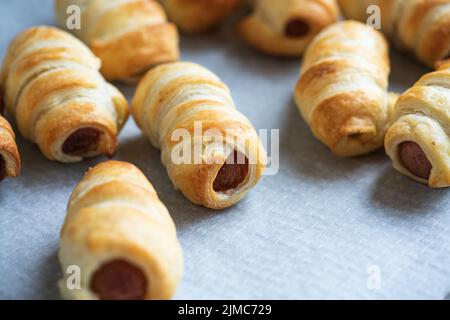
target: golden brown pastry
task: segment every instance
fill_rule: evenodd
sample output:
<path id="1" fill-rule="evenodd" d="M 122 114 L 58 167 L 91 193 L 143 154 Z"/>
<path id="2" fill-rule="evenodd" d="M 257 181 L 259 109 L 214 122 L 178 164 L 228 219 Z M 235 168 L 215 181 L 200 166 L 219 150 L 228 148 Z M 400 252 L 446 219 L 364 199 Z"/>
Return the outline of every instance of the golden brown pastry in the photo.
<path id="1" fill-rule="evenodd" d="M 339 10 L 336 0 L 257 0 L 253 2 L 255 6 L 253 13 L 238 24 L 237 28 L 238 32 L 244 40 L 254 47 L 268 54 L 279 56 L 300 56 L 317 33 L 327 26 L 337 21 L 339 16 Z"/>
<path id="2" fill-rule="evenodd" d="M 100 164 L 87 172 L 72 194 L 68 206 L 67 215 L 61 234 L 59 257 L 65 277 L 59 284 L 63 296 L 67 299 L 137 300 L 144 299 L 168 299 L 172 297 L 181 279 L 183 264 L 182 250 L 177 239 L 175 226 L 165 206 L 159 199 L 153 187 L 141 171 L 129 162 L 108 161 Z M 72 266 L 78 266 L 81 277 L 78 289 L 74 289 L 71 282 Z"/>
<path id="3" fill-rule="evenodd" d="M 17 146 L 15 140 L 15 136 L 13 131 L 10 125 L 6 119 L 2 117 L 3 105 L 2 90 L 0 86 L 0 181 L 8 177 L 17 177 L 20 172 L 20 158 Z"/>
<path id="4" fill-rule="evenodd" d="M 102 72 L 107 80 L 120 80 L 128 82 L 136 81 L 151 67 L 160 63 L 178 60 L 179 54 L 178 41 L 178 33 L 175 25 L 168 23 L 166 15 L 160 4 L 152 0 L 55 0 L 55 4 L 58 23 L 60 27 L 66 28 L 67 8 L 71 5 L 78 5 L 81 10 L 81 28 L 77 30 L 72 30 L 79 38 L 83 40 L 102 61 Z"/>
<path id="5" fill-rule="evenodd" d="M 103 79 L 99 72 L 100 62 L 83 43 L 66 32 L 50 27 L 33 27 L 19 34 L 11 44 L 5 58 L 1 75 L 6 104 L 9 114 L 15 117 L 20 132 L 27 139 L 37 144 L 42 152 L 48 159 L 63 162 L 76 162 L 88 157 L 100 155 L 113 156 L 117 148 L 117 136 L 128 117 L 128 103 L 122 94 Z"/>
<path id="6" fill-rule="evenodd" d="M 357 1 L 351 0 L 339 0 L 340 5 L 344 14 L 349 18 L 365 22 L 372 15 L 366 11 L 370 5 L 378 5 L 381 11 L 381 25 L 382 29 L 393 41 L 399 48 L 404 49 L 414 54 L 420 61 L 432 68 L 438 61 L 450 56 L 450 0 L 361 0 Z"/>
<path id="7" fill-rule="evenodd" d="M 162 150 L 162 160 L 175 187 L 193 202 L 214 209 L 229 207 L 242 199 L 259 180 L 263 172 L 266 161 L 265 151 L 256 132 L 247 118 L 237 111 L 228 89 L 215 74 L 200 66 L 192 63 L 181 62 L 162 65 L 152 70 L 141 80 L 132 104 L 132 113 L 137 123 L 155 147 Z"/>
<path id="8" fill-rule="evenodd" d="M 387 93 L 388 79 L 390 70 L 387 44 L 382 34 L 367 25 L 353 21 L 346 21 L 337 23 L 324 29 L 312 42 L 305 54 L 300 78 L 295 89 L 295 100 L 303 117 L 310 127 L 316 137 L 329 147 L 334 154 L 341 156 L 354 156 L 368 153 L 382 146 L 385 133 L 388 126 L 390 110 L 396 96 Z"/>
<path id="9" fill-rule="evenodd" d="M 394 122 L 387 132 L 385 140 L 385 150 L 393 162 L 394 167 L 399 171 L 417 181 L 437 188 L 450 186 L 450 60 L 442 63 L 438 70 L 424 76 L 411 88 L 399 98 L 394 108 L 393 118 Z"/>
<path id="10" fill-rule="evenodd" d="M 235 10 L 239 3 L 239 0 L 161 0 L 167 12 L 169 19 L 175 23 L 182 31 L 190 33 L 203 32 L 217 26 Z"/>

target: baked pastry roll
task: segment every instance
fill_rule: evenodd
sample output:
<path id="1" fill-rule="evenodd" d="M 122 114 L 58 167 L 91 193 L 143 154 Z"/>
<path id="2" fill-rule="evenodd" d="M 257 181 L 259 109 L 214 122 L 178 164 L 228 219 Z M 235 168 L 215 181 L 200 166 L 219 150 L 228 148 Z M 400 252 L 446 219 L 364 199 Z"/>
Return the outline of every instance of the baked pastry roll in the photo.
<path id="1" fill-rule="evenodd" d="M 67 9 L 70 5 L 78 5 L 81 10 L 81 28 L 72 31 L 89 46 L 96 56 L 100 58 L 102 62 L 101 71 L 107 80 L 121 80 L 127 82 L 134 82 L 151 67 L 160 63 L 178 60 L 179 54 L 178 45 L 179 41 L 176 26 L 167 22 L 166 14 L 160 4 L 152 0 L 55 0 L 56 15 L 59 26 L 65 29 L 68 16 Z"/>
<path id="2" fill-rule="evenodd" d="M 20 158 L 17 146 L 15 140 L 15 136 L 13 131 L 10 125 L 6 119 L 2 117 L 3 104 L 2 91 L 0 86 L 0 181 L 8 177 L 17 177 L 20 172 Z"/>
<path id="3" fill-rule="evenodd" d="M 153 187 L 141 171 L 129 162 L 108 161 L 100 164 L 88 171 L 73 192 L 69 201 L 66 218 L 61 233 L 59 257 L 65 277 L 59 283 L 60 291 L 65 299 L 135 300 L 146 299 L 169 299 L 174 294 L 182 275 L 183 263 L 182 250 L 177 239 L 175 225 L 166 208 L 159 199 Z M 81 276 L 78 290 L 71 287 L 72 266 L 78 267 Z"/>
<path id="4" fill-rule="evenodd" d="M 37 144 L 42 152 L 48 159 L 63 162 L 76 162 L 88 157 L 100 155 L 113 156 L 117 148 L 117 136 L 128 117 L 128 104 L 124 96 L 114 87 L 106 82 L 99 72 L 100 62 L 83 43 L 66 32 L 50 27 L 33 27 L 23 32 L 14 39 L 9 48 L 4 61 L 1 76 L 8 113 L 15 117 L 20 132 L 27 139 Z"/>
<path id="5" fill-rule="evenodd" d="M 164 5 L 169 19 L 175 23 L 182 31 L 190 33 L 203 32 L 217 26 L 233 12 L 239 4 L 239 0 L 161 0 L 160 2 Z"/>
<path id="6" fill-rule="evenodd" d="M 393 118 L 394 122 L 387 132 L 385 140 L 385 150 L 393 162 L 394 167 L 399 171 L 417 181 L 437 188 L 450 186 L 450 64 L 450 60 L 442 64 L 437 71 L 425 75 L 410 89 L 400 96 L 394 108 Z"/>
<path id="7" fill-rule="evenodd" d="M 175 187 L 194 203 L 215 209 L 219 209 L 231 206 L 241 200 L 259 180 L 265 167 L 266 153 L 256 132 L 247 118 L 237 111 L 228 88 L 215 74 L 200 66 L 192 63 L 181 62 L 163 65 L 149 71 L 138 86 L 132 105 L 132 113 L 138 125 L 148 137 L 154 146 L 162 151 L 162 160 Z"/>
<path id="8" fill-rule="evenodd" d="M 339 156 L 354 156 L 368 153 L 382 146 L 385 133 L 388 126 L 390 110 L 396 96 L 387 93 L 388 78 L 390 70 L 387 43 L 382 34 L 367 25 L 353 21 L 346 21 L 337 23 L 323 30 L 313 41 L 305 53 L 301 74 L 294 93 L 296 103 L 303 117 L 310 127 L 315 136 L 330 148 L 333 153 Z"/>
<path id="9" fill-rule="evenodd" d="M 252 46 L 265 53 L 278 56 L 300 56 L 317 33 L 327 26 L 337 21 L 339 17 L 339 10 L 336 0 L 255 0 L 253 13 L 248 17 L 242 20 L 237 26 L 238 32 L 242 38 Z"/>
<path id="10" fill-rule="evenodd" d="M 344 14 L 349 18 L 365 22 L 369 17 L 367 10 L 370 5 L 378 5 L 381 11 L 381 26 L 383 31 L 392 39 L 396 46 L 412 53 L 423 63 L 433 68 L 438 61 L 450 56 L 450 0 L 361 0 L 357 1 L 351 0 L 338 0 Z"/>

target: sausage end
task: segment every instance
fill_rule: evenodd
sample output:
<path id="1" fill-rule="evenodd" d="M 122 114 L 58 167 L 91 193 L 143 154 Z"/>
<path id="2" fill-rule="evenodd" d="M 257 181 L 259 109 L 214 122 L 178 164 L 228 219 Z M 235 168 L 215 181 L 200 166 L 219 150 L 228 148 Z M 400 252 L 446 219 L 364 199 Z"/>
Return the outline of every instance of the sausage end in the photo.
<path id="1" fill-rule="evenodd" d="M 399 157 L 404 167 L 411 173 L 420 178 L 428 180 L 431 174 L 432 166 L 426 155 L 418 144 L 414 142 L 410 141 L 406 141 L 399 145 L 398 150 Z"/>
<path id="2" fill-rule="evenodd" d="M 148 281 L 141 269 L 126 261 L 118 259 L 119 260 L 114 260 L 103 265 L 95 272 L 91 280 L 90 286 L 92 291 L 102 300 L 143 300 L 146 296 Z"/>
<path id="3" fill-rule="evenodd" d="M 310 28 L 309 24 L 305 21 L 299 18 L 294 18 L 287 22 L 286 26 L 285 27 L 285 34 L 287 37 L 298 38 L 306 36 L 310 32 Z"/>
<path id="4" fill-rule="evenodd" d="M 65 154 L 73 156 L 82 156 L 86 154 L 96 150 L 100 141 L 101 132 L 94 128 L 83 128 L 76 131 L 69 136 L 64 143 L 62 147 L 62 150 Z"/>
<path id="5" fill-rule="evenodd" d="M 235 150 L 229 157 L 226 162 L 221 168 L 214 181 L 213 186 L 214 191 L 219 192 L 225 192 L 238 187 L 246 178 L 248 174 L 249 169 L 249 165 L 248 160 L 245 156 Z"/>

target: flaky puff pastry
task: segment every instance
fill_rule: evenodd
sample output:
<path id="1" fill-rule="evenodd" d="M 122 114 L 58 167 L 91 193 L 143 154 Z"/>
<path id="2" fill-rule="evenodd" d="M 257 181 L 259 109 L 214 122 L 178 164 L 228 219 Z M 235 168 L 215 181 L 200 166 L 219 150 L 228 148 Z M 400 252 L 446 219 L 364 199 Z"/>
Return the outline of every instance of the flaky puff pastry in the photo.
<path id="1" fill-rule="evenodd" d="M 311 128 L 315 136 L 330 148 L 333 153 L 339 156 L 354 156 L 368 153 L 382 146 L 385 133 L 389 123 L 390 110 L 397 95 L 387 93 L 388 79 L 390 70 L 387 43 L 382 34 L 370 27 L 361 23 L 353 21 L 346 21 L 337 23 L 324 29 L 312 42 L 305 54 L 301 74 L 294 93 L 296 103 L 303 117 Z"/>
<path id="2" fill-rule="evenodd" d="M 357 1 L 351 0 L 338 0 L 344 14 L 349 18 L 361 21 L 366 22 L 372 12 L 367 14 L 367 10 L 370 5 L 375 5 L 380 8 L 381 20 L 381 28 L 393 41 L 397 47 L 413 53 L 421 62 L 433 68 L 437 62 L 444 59 L 450 55 L 450 0 L 361 0 Z"/>
<path id="3" fill-rule="evenodd" d="M 241 200 L 259 180 L 265 167 L 266 153 L 256 132 L 247 118 L 237 111 L 228 88 L 215 74 L 200 66 L 192 63 L 181 62 L 162 65 L 152 70 L 141 80 L 132 104 L 132 113 L 138 125 L 149 138 L 153 145 L 162 150 L 162 160 L 175 187 L 194 203 L 215 209 L 219 209 L 231 206 Z M 183 159 L 176 160 L 180 155 Z"/>
<path id="4" fill-rule="evenodd" d="M 252 14 L 237 24 L 237 30 L 241 37 L 252 46 L 268 54 L 279 56 L 300 56 L 317 33 L 327 26 L 337 21 L 339 16 L 339 10 L 336 0 L 257 0 L 252 2 L 254 3 L 254 10 Z"/>
<path id="5" fill-rule="evenodd" d="M 218 25 L 226 19 L 237 7 L 240 1 L 238 0 L 161 0 L 160 2 L 164 5 L 169 19 L 175 23 L 183 32 L 192 33 L 204 32 Z"/>
<path id="6" fill-rule="evenodd" d="M 182 275 L 183 265 L 182 249 L 177 239 L 175 225 L 167 209 L 159 199 L 152 185 L 138 168 L 129 163 L 116 161 L 106 161 L 89 170 L 73 192 L 69 201 L 66 218 L 61 233 L 59 257 L 65 277 L 60 281 L 59 285 L 62 295 L 67 299 L 102 299 L 107 300 L 170 299 L 175 292 Z M 81 277 L 78 290 L 72 287 L 71 277 L 77 270 L 73 271 L 73 265 L 78 268 L 78 273 Z"/>
<path id="7" fill-rule="evenodd" d="M 20 132 L 27 139 L 37 144 L 42 152 L 48 159 L 63 162 L 76 162 L 88 157 L 100 155 L 112 156 L 117 148 L 117 136 L 128 117 L 128 104 L 125 98 L 117 89 L 106 82 L 99 72 L 100 62 L 83 43 L 71 35 L 59 29 L 41 26 L 28 29 L 17 36 L 10 45 L 4 61 L 1 76 L 8 113 L 15 117 Z"/>
<path id="8" fill-rule="evenodd" d="M 394 108 L 393 118 L 394 122 L 387 132 L 385 140 L 385 150 L 393 162 L 393 166 L 399 171 L 417 181 L 428 185 L 437 188 L 450 186 L 450 60 L 442 63 L 437 71 L 424 75 L 413 87 L 400 96 Z"/>
<path id="9" fill-rule="evenodd" d="M 17 177 L 20 172 L 20 162 L 21 162 L 19 153 L 15 139 L 15 135 L 10 125 L 6 119 L 2 117 L 3 105 L 2 90 L 0 86 L 0 181 L 8 177 Z"/>
<path id="10" fill-rule="evenodd" d="M 67 8 L 72 5 L 77 5 L 81 10 L 81 29 L 70 30 L 86 43 L 91 49 L 102 61 L 102 72 L 107 80 L 121 80 L 127 82 L 134 82 L 151 67 L 160 63 L 178 60 L 179 55 L 178 40 L 178 33 L 175 25 L 167 22 L 166 14 L 160 4 L 152 0 L 55 0 L 56 15 L 59 26 L 65 29 L 68 16 Z"/>

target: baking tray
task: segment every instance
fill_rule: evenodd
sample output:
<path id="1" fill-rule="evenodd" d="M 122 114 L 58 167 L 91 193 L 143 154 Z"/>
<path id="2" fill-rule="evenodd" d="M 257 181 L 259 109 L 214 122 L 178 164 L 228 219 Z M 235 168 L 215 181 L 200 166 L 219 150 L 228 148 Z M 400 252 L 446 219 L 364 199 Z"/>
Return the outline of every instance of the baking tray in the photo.
<path id="1" fill-rule="evenodd" d="M 175 220 L 185 259 L 184 277 L 175 299 L 283 299 L 359 298 L 363 299 L 408 298 L 443 299 L 450 291 L 450 202 L 447 190 L 433 190 L 409 180 L 392 169 L 389 160 L 382 150 L 368 156 L 346 159 L 335 158 L 312 134 L 299 115 L 292 98 L 293 88 L 298 77 L 300 63 L 299 59 L 277 59 L 261 55 L 241 43 L 230 28 L 205 36 L 182 37 L 182 60 L 197 62 L 217 73 L 230 88 L 239 110 L 247 116 L 257 129 L 280 129 L 280 168 L 278 174 L 264 177 L 243 201 L 234 207 L 220 212 L 209 210 L 191 203 L 174 189 L 160 161 L 160 155 L 141 134 L 131 118 L 120 137 L 120 149 L 114 159 L 130 161 L 140 167 L 150 179 Z M 71 165 L 50 162 L 43 157 L 36 146 L 17 136 L 23 162 L 21 177 L 2 182 L 0 186 L 0 299 L 60 299 L 56 284 L 61 275 L 57 257 L 59 233 L 70 193 L 86 169 L 106 159 L 102 158 Z M 52 0 L 1 0 L 0 5 L 0 58 L 4 56 L 6 48 L 13 36 L 27 27 L 40 24 L 53 25 Z M 408 57 L 392 52 L 391 89 L 400 92 L 412 85 L 427 70 Z M 133 86 L 119 86 L 129 99 L 135 90 Z"/>

